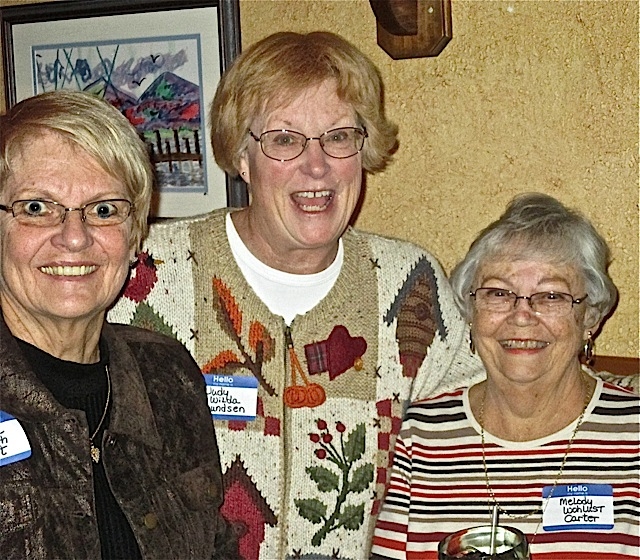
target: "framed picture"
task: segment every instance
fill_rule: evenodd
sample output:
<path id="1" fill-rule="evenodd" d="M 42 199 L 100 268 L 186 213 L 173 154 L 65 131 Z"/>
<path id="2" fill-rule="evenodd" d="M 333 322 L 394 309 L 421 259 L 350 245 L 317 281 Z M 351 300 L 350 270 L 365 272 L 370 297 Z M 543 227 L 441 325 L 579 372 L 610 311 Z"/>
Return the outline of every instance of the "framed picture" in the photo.
<path id="1" fill-rule="evenodd" d="M 239 206 L 246 204 L 246 193 L 241 180 L 228 177 L 215 163 L 208 137 L 209 106 L 221 75 L 240 51 L 239 0 L 73 0 L 0 8 L 6 100 L 9 107 L 25 98 L 42 92 L 63 89 L 86 91 L 106 99 L 120 110 L 136 128 L 147 144 L 158 177 L 153 216 L 158 218 L 197 215 L 226 205 Z"/>

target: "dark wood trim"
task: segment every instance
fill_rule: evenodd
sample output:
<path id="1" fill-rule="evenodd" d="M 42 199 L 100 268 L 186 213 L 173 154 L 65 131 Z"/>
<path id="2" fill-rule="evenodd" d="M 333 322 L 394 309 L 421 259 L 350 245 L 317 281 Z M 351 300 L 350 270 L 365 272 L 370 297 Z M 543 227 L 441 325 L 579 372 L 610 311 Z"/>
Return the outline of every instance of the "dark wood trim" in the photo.
<path id="1" fill-rule="evenodd" d="M 593 367 L 596 371 L 605 371 L 619 375 L 640 375 L 640 358 L 626 357 L 596 355 Z"/>

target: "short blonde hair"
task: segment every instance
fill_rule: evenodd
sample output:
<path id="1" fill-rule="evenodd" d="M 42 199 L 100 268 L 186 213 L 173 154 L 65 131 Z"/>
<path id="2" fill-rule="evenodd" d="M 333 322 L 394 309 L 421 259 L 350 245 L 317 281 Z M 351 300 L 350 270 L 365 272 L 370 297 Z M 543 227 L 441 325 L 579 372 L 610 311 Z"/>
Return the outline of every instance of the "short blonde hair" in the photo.
<path id="1" fill-rule="evenodd" d="M 130 244 L 132 248 L 139 249 L 147 231 L 147 224 L 154 179 L 154 173 L 146 146 L 130 123 L 115 107 L 93 95 L 75 91 L 60 90 L 41 94 L 25 99 L 0 116 L 0 195 L 4 189 L 12 171 L 12 163 L 19 150 L 34 138 L 48 131 L 59 135 L 72 145 L 83 150 L 93 157 L 104 171 L 124 184 L 127 197 L 131 199 L 135 209 L 133 216 Z"/>
<path id="2" fill-rule="evenodd" d="M 362 152 L 363 169 L 370 172 L 382 170 L 390 160 L 397 145 L 397 126 L 385 118 L 382 80 L 376 67 L 359 49 L 338 35 L 327 32 L 314 32 L 306 34 L 280 32 L 269 36 L 252 45 L 239 56 L 221 79 L 212 104 L 210 122 L 213 151 L 218 165 L 232 176 L 238 175 L 240 159 L 247 146 L 249 125 L 255 117 L 290 103 L 303 91 L 331 79 L 336 80 L 338 97 L 353 107 L 359 126 L 365 127 L 368 134 Z"/>

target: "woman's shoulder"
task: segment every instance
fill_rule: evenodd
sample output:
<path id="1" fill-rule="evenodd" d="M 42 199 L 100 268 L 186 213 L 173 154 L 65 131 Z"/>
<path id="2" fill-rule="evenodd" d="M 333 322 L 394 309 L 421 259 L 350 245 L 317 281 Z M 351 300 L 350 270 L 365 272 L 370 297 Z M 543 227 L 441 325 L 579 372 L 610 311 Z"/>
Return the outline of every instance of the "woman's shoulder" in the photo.
<path id="1" fill-rule="evenodd" d="M 584 365 L 581 368 L 589 375 L 597 379 L 601 379 L 605 384 L 605 385 L 614 390 L 622 390 L 623 392 L 635 394 L 637 396 L 640 392 L 640 375 L 622 375 L 613 373 L 606 371 L 596 371 Z"/>
<path id="2" fill-rule="evenodd" d="M 407 409 L 406 415 L 416 414 L 436 416 L 441 414 L 445 411 L 450 411 L 457 408 L 463 409 L 464 403 L 464 397 L 465 393 L 469 389 L 461 388 L 456 389 L 418 400 L 412 402 Z"/>
<path id="3" fill-rule="evenodd" d="M 165 218 L 157 219 L 150 224 L 148 237 L 144 245 L 151 244 L 172 235 L 178 235 L 182 232 L 188 233 L 191 229 L 199 225 L 218 224 L 224 224 L 224 218 L 230 209 L 226 208 L 220 208 L 207 213 L 187 217 Z"/>
<path id="4" fill-rule="evenodd" d="M 415 267 L 421 263 L 427 266 L 435 272 L 439 274 L 443 271 L 442 266 L 436 257 L 426 249 L 412 242 L 359 230 L 354 228 L 349 228 L 342 238 L 347 248 L 350 242 L 366 244 L 375 259 L 379 259 L 379 264 L 383 263 L 385 258 L 389 258 L 389 262 L 394 263 L 394 268 L 399 265 L 404 261 Z"/>
<path id="5" fill-rule="evenodd" d="M 114 335 L 127 344 L 136 346 L 145 345 L 161 347 L 165 347 L 173 351 L 181 351 L 188 352 L 182 343 L 176 338 L 168 333 L 163 333 L 129 325 L 109 322 L 108 325 Z"/>

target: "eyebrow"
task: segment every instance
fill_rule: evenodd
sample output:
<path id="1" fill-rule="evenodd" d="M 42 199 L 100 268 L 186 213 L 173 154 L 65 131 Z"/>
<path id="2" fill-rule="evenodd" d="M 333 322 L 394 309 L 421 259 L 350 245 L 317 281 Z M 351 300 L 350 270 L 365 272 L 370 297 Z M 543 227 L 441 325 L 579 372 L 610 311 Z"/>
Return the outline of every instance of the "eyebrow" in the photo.
<path id="1" fill-rule="evenodd" d="M 538 280 L 537 284 L 560 283 L 565 284 L 570 289 L 570 285 L 569 280 L 561 276 L 550 276 L 548 277 L 544 277 Z M 481 284 L 494 281 L 499 282 L 513 286 L 512 282 L 505 278 L 491 275 L 482 279 Z"/>

